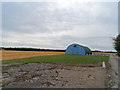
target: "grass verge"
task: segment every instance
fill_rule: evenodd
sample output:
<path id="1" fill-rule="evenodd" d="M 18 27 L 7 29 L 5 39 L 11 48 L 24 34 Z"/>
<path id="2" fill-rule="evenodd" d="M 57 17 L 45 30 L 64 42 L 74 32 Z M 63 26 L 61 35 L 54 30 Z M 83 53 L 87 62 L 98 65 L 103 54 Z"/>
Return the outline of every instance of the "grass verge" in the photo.
<path id="1" fill-rule="evenodd" d="M 29 58 L 15 60 L 11 60 L 3 61 L 2 64 L 17 63 L 26 63 L 24 64 L 29 63 L 34 63 L 47 62 L 51 63 L 66 64 L 73 64 L 71 65 L 76 64 L 97 64 L 103 61 L 105 62 L 109 62 L 108 61 L 109 56 L 102 56 L 98 55 L 100 56 L 90 55 L 54 55 L 50 56 L 41 56 Z"/>
<path id="2" fill-rule="evenodd" d="M 6 83 L 0 83 L 0 87 L 3 87 L 8 85 L 9 83 L 10 82 Z"/>

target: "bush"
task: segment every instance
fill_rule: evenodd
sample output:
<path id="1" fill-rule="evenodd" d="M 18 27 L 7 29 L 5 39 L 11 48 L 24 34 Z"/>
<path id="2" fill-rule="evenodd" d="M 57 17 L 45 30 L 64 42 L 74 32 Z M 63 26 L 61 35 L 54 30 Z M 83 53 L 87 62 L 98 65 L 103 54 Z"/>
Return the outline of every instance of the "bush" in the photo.
<path id="1" fill-rule="evenodd" d="M 114 47 L 117 51 L 118 56 L 120 56 L 120 33 L 114 40 Z"/>

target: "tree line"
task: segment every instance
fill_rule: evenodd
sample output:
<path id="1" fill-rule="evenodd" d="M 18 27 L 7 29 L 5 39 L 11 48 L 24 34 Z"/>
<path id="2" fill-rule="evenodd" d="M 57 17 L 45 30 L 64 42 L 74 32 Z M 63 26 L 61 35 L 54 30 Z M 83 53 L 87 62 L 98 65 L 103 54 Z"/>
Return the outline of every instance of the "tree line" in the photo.
<path id="1" fill-rule="evenodd" d="M 63 50 L 55 49 L 57 50 L 51 49 L 46 49 L 34 48 L 24 48 L 12 47 L 0 47 L 1 50 L 10 50 L 23 51 L 52 51 L 61 52 L 65 52 L 67 50 Z M 105 51 L 93 50 L 95 51 L 91 51 L 94 52 L 103 52 Z M 109 51 L 107 52 L 106 50 L 106 53 L 117 53 L 115 52 Z"/>
<path id="2" fill-rule="evenodd" d="M 1 47 L 1 50 L 10 50 L 23 51 L 48 51 L 61 52 L 65 52 L 65 50 L 61 50 L 55 49 L 56 50 L 52 49 L 46 49 L 34 48 L 24 48 L 12 47 Z"/>

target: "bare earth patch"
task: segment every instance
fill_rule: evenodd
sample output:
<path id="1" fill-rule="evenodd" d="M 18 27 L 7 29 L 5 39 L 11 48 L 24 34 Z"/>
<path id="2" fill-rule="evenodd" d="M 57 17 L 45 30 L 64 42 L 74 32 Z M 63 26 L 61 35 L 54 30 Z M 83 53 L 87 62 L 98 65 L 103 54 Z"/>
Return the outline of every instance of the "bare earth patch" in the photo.
<path id="1" fill-rule="evenodd" d="M 45 63 L 30 63 L 28 64 L 23 64 L 18 67 L 15 67 L 5 70 L 2 71 L 3 75 L 2 81 L 3 83 L 4 88 L 104 88 L 106 87 L 105 83 L 106 79 L 106 69 L 105 69 L 98 67 L 87 67 L 69 66 L 60 65 Z"/>

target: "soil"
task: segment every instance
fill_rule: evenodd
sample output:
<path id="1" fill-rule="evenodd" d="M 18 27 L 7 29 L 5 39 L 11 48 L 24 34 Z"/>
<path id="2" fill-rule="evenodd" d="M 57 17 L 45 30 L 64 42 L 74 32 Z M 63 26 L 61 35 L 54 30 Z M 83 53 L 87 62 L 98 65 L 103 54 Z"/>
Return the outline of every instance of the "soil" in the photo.
<path id="1" fill-rule="evenodd" d="M 99 67 L 89 67 L 71 66 L 59 65 L 55 64 L 43 63 L 37 63 L 21 64 L 21 62 L 19 67 L 13 67 L 9 69 L 7 69 L 2 71 L 3 78 L 1 80 L 4 87 L 2 88 L 106 88 L 106 75 L 107 70 L 103 68 Z M 19 64 L 18 62 L 17 65 Z M 6 66 L 8 65 L 3 65 Z"/>

